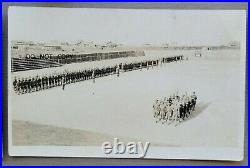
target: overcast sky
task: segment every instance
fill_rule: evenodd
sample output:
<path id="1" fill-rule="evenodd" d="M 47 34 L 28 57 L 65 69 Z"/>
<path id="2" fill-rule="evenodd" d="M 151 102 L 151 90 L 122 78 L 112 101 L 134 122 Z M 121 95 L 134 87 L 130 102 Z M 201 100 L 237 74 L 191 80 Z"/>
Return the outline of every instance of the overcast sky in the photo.
<path id="1" fill-rule="evenodd" d="M 112 41 L 127 44 L 135 44 L 154 43 L 158 44 L 165 43 L 171 43 L 175 42 L 182 45 L 216 45 L 226 43 L 233 40 L 240 40 L 244 34 L 245 23 L 243 11 L 234 11 L 230 10 L 224 11 L 217 11 L 213 10 L 207 11 L 200 11 L 188 10 L 184 11 L 176 10 L 150 10 L 102 9 L 86 9 L 80 8 L 76 9 L 68 8 L 37 8 L 13 7 L 9 9 L 9 38 L 12 40 L 23 40 L 39 42 L 46 42 L 54 40 L 68 42 L 72 42 L 81 40 L 88 41 L 103 42 Z"/>

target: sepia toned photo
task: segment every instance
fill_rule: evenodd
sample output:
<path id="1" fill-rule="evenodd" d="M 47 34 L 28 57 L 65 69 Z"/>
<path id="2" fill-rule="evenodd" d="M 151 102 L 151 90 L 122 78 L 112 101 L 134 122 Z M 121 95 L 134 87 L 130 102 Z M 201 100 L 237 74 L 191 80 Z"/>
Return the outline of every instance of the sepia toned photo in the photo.
<path id="1" fill-rule="evenodd" d="M 9 66 L 8 85 L 8 117 L 9 155 L 14 156 L 97 157 L 116 158 L 194 159 L 207 160 L 229 160 L 238 161 L 243 159 L 245 101 L 246 35 L 246 13 L 242 10 L 174 10 L 130 9 L 63 8 L 27 7 L 10 7 L 8 13 Z"/>

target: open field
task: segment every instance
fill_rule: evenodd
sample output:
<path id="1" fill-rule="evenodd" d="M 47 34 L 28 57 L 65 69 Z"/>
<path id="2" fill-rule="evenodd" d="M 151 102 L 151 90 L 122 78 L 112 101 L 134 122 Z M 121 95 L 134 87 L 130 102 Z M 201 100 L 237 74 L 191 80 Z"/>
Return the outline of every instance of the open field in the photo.
<path id="1" fill-rule="evenodd" d="M 167 146 L 194 147 L 234 147 L 238 146 L 239 122 L 239 113 L 241 97 L 240 92 L 240 54 L 238 49 L 233 51 L 205 51 L 202 58 L 190 58 L 189 60 L 177 63 L 171 63 L 149 69 L 150 70 L 135 71 L 123 73 L 118 77 L 116 75 L 96 79 L 95 84 L 90 80 L 66 86 L 64 91 L 59 87 L 29 94 L 17 95 L 12 90 L 10 91 L 11 109 L 11 114 L 12 120 L 17 120 L 21 122 L 26 121 L 42 125 L 48 125 L 53 126 L 53 130 L 57 128 L 82 130 L 86 131 L 86 137 L 97 137 L 104 136 L 100 140 L 114 136 L 124 137 L 128 140 L 133 139 L 152 142 Z M 191 118 L 182 123 L 177 126 L 156 124 L 153 115 L 152 106 L 155 99 L 170 95 L 177 90 L 181 93 L 187 91 L 189 93 L 195 90 L 198 97 L 197 107 L 196 111 Z M 96 145 L 86 140 L 80 143 L 82 137 L 70 131 L 55 131 L 59 137 L 68 136 L 76 136 L 70 145 Z M 13 139 L 26 136 L 20 136 L 23 132 L 14 130 Z M 194 51 L 184 51 L 187 55 Z M 37 141 L 37 146 L 45 142 Z M 53 142 L 46 142 L 46 144 L 53 144 Z M 45 134 L 49 134 L 49 131 L 44 131 Z M 84 66 L 84 64 L 74 66 Z M 12 129 L 17 129 L 14 125 Z M 66 141 L 62 137 L 61 141 Z M 49 68 L 45 71 L 51 71 Z M 30 127 L 24 127 L 26 130 Z M 59 135 L 63 132 L 65 135 Z"/>

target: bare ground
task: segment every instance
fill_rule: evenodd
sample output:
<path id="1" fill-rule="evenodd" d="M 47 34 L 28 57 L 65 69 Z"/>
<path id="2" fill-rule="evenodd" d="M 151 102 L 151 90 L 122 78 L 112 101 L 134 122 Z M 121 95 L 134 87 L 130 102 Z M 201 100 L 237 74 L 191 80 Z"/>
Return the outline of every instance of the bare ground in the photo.
<path id="1" fill-rule="evenodd" d="M 117 136 L 88 131 L 76 129 L 65 128 L 47 125 L 38 124 L 26 121 L 21 121 L 15 120 L 12 124 L 13 133 L 12 131 L 13 139 L 13 145 L 18 146 L 23 146 L 42 145 L 71 146 L 86 146 L 84 145 L 93 146 L 100 146 L 107 141 L 112 143 L 114 142 L 114 138 L 118 138 L 120 142 L 126 143 L 131 142 L 141 142 L 145 143 L 146 142 L 136 139 L 128 138 Z M 160 144 L 151 143 L 151 145 L 158 145 Z"/>
<path id="2" fill-rule="evenodd" d="M 40 129 L 34 125 L 27 127 L 23 124 L 17 126 L 13 125 L 13 143 L 26 145 L 23 140 L 22 142 L 15 137 L 21 137 L 25 139 L 30 139 L 28 143 L 39 144 L 36 140 L 44 138 L 43 143 L 49 144 L 84 145 L 93 145 L 97 144 L 106 138 L 111 139 L 114 137 L 130 137 L 125 140 L 139 139 L 169 146 L 198 147 L 237 147 L 239 144 L 239 138 L 240 132 L 239 127 L 241 111 L 242 94 L 240 90 L 243 86 L 240 80 L 240 57 L 238 51 L 209 51 L 203 55 L 201 59 L 191 59 L 187 61 L 179 63 L 173 63 L 147 70 L 129 72 L 120 74 L 120 77 L 113 76 L 97 79 L 95 83 L 91 81 L 81 82 L 67 86 L 63 92 L 61 87 L 23 95 L 16 95 L 11 91 L 10 98 L 11 102 L 10 107 L 12 120 L 27 121 L 34 123 L 43 125 Z M 189 92 L 196 91 L 198 97 L 197 112 L 193 117 L 177 126 L 163 125 L 154 121 L 152 110 L 152 105 L 155 99 L 167 96 L 177 90 L 181 93 L 187 91 Z M 50 131 L 46 125 L 53 126 Z M 63 132 L 60 128 L 67 128 Z M 50 139 L 46 139 L 48 135 Z"/>

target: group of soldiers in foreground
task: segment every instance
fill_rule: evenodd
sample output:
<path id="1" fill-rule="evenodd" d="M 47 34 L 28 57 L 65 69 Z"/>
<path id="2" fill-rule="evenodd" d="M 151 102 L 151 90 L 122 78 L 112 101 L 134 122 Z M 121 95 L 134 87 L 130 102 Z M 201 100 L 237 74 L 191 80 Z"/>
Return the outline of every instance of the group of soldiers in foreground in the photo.
<path id="1" fill-rule="evenodd" d="M 150 67 L 157 66 L 160 64 L 183 60 L 183 56 L 176 56 L 174 57 L 169 57 L 153 60 L 149 60 L 137 62 L 129 63 L 122 63 L 112 66 L 108 66 L 108 67 L 88 69 L 71 72 L 66 71 L 61 73 L 49 75 L 39 76 L 32 77 L 19 79 L 15 78 L 14 77 L 13 83 L 14 91 L 19 94 L 23 94 L 32 92 L 51 88 L 59 86 L 62 86 L 63 90 L 65 89 L 65 85 L 73 83 L 92 79 L 95 83 L 95 79 L 101 77 L 117 74 L 118 77 L 120 74 L 120 72 L 124 72 L 136 70 L 145 68 L 149 69 Z"/>
<path id="2" fill-rule="evenodd" d="M 197 97 L 194 91 L 191 95 L 186 94 L 180 95 L 180 96 L 176 93 L 169 97 L 168 98 L 166 97 L 162 100 L 157 99 L 154 103 L 153 106 L 153 110 L 155 120 L 156 118 L 156 123 L 159 122 L 170 124 L 174 123 L 176 125 L 181 122 L 190 117 L 191 113 L 195 111 L 195 109 Z"/>

